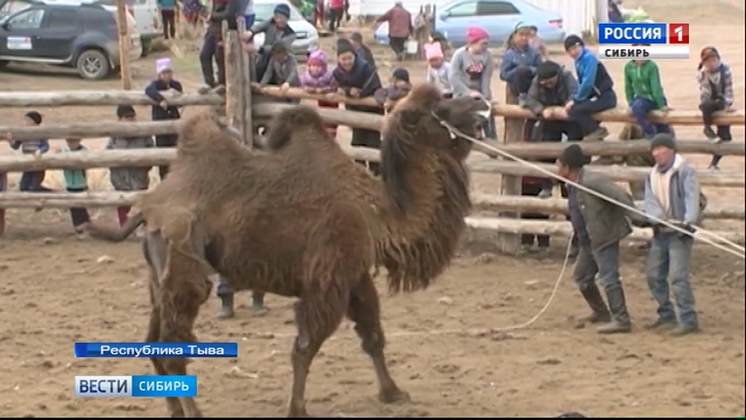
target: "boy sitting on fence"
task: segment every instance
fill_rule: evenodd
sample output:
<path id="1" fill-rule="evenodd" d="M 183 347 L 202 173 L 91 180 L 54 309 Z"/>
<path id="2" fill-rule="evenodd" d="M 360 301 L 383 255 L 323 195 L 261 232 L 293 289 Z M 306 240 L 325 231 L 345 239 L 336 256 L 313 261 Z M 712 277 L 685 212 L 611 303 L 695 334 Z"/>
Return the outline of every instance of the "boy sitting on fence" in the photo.
<path id="1" fill-rule="evenodd" d="M 76 193 L 84 192 L 88 190 L 86 172 L 84 169 L 63 169 L 64 184 L 67 192 Z M 85 238 L 84 225 L 90 221 L 89 215 L 86 208 L 72 207 L 70 211 L 71 220 L 73 228 L 79 239 Z M 66 138 L 66 145 L 59 150 L 59 153 L 85 152 L 87 148 L 81 144 L 81 138 Z"/>
<path id="2" fill-rule="evenodd" d="M 651 139 L 656 133 L 669 133 L 671 128 L 667 125 L 660 123 L 651 123 L 648 118 L 648 113 L 654 110 L 668 111 L 667 102 L 663 90 L 658 65 L 652 60 L 632 60 L 624 66 L 625 94 L 630 113 L 634 118 L 637 124 L 641 127 L 646 138 Z"/>
<path id="3" fill-rule="evenodd" d="M 500 66 L 499 76 L 501 80 L 507 83 L 511 92 L 518 97 L 518 102 L 520 106 L 525 106 L 527 94 L 538 67 L 542 61 L 541 54 L 529 44 L 529 38 L 532 31 L 532 25 L 521 22 L 516 27 L 509 39 L 506 51 L 503 56 Z"/>
<path id="4" fill-rule="evenodd" d="M 697 78 L 700 94 L 700 103 L 699 107 L 703 116 L 704 127 L 703 131 L 708 140 L 717 143 L 732 140 L 730 125 L 717 125 L 717 132 L 712 129 L 714 122 L 714 113 L 718 111 L 731 111 L 734 103 L 734 93 L 731 69 L 721 60 L 718 50 L 714 47 L 706 47 L 701 52 L 701 61 L 699 65 Z M 714 154 L 709 165 L 710 169 L 717 170 L 722 156 Z"/>
<path id="5" fill-rule="evenodd" d="M 119 167 L 110 169 L 110 181 L 115 190 L 120 191 L 130 191 L 147 190 L 149 186 L 149 175 L 150 167 Z M 137 137 L 111 137 L 105 149 L 114 150 L 123 150 L 145 148 L 150 148 L 154 147 L 153 139 L 149 136 L 141 136 Z M 120 122 L 132 122 L 136 121 L 136 114 L 134 108 L 129 105 L 121 105 L 117 107 L 117 116 Z M 127 221 L 130 210 L 130 206 L 122 206 L 117 208 L 117 216 L 120 226 L 123 226 Z"/>

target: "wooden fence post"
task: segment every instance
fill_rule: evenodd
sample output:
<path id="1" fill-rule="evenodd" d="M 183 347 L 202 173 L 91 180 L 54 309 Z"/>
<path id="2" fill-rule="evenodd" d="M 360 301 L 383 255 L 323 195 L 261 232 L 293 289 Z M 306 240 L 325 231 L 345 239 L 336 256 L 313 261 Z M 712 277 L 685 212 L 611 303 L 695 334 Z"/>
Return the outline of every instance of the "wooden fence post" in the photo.
<path id="1" fill-rule="evenodd" d="M 503 144 L 510 144 L 522 141 L 525 119 L 517 118 L 504 118 L 504 126 Z M 502 252 L 514 255 L 520 253 L 521 239 L 521 234 L 508 233 L 502 232 L 498 234 L 498 246 Z M 501 175 L 500 195 L 521 195 L 522 191 L 522 177 L 518 176 L 511 176 Z M 506 93 L 505 104 L 517 104 L 517 96 L 512 93 L 509 86 L 506 86 Z M 506 213 L 499 215 L 502 217 L 520 217 L 520 212 L 515 213 Z"/>
<path id="2" fill-rule="evenodd" d="M 130 68 L 129 51 L 130 53 L 130 44 L 127 15 L 128 13 L 126 6 L 125 0 L 117 0 L 116 5 L 117 9 L 116 14 L 116 19 L 118 34 L 119 63 L 122 86 L 122 90 L 132 90 L 132 80 Z"/>
<path id="3" fill-rule="evenodd" d="M 239 36 L 237 31 L 227 29 L 227 23 L 223 22 L 223 40 L 225 61 L 226 77 L 226 115 L 229 125 L 239 131 L 245 140 L 244 131 L 244 114 L 242 95 L 242 87 L 243 83 L 241 59 L 240 58 L 241 50 Z"/>

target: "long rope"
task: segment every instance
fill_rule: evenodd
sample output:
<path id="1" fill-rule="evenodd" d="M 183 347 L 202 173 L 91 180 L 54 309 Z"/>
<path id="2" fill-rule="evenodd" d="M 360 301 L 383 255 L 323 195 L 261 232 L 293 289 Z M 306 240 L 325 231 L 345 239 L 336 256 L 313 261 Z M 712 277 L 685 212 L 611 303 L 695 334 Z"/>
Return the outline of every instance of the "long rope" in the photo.
<path id="1" fill-rule="evenodd" d="M 501 156 L 517 162 L 525 166 L 527 166 L 550 177 L 572 186 L 618 206 L 628 211 L 642 216 L 668 228 L 691 237 L 695 240 L 699 240 L 742 259 L 746 259 L 746 248 L 714 233 L 698 227 L 695 232 L 701 232 L 701 236 L 673 224 L 669 222 L 647 214 L 637 208 L 618 201 L 614 199 L 543 168 L 531 162 L 527 161 L 478 139 L 464 133 L 445 121 L 436 116 L 436 119 L 455 137 L 459 137 L 485 148 L 495 152 Z M 715 242 L 706 236 L 724 243 L 730 246 L 730 248 Z"/>

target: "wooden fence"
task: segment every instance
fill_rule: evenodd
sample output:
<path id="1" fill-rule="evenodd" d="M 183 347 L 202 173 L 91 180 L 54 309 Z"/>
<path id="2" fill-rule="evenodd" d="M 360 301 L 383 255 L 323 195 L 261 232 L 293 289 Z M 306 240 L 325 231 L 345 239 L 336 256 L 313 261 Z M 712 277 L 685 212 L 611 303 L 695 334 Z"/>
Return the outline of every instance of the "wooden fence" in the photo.
<path id="1" fill-rule="evenodd" d="M 323 95 L 309 94 L 295 88 L 281 93 L 278 88 L 250 86 L 247 75 L 248 61 L 239 59 L 237 34 L 231 32 L 226 38 L 232 54 L 227 54 L 228 68 L 228 87 L 226 95 L 189 93 L 166 97 L 170 104 L 185 106 L 225 106 L 229 123 L 243 133 L 246 144 L 250 145 L 254 126 L 266 122 L 283 109 L 294 105 L 267 102 L 259 99 L 277 97 L 307 100 L 319 100 L 358 105 L 378 105 L 370 99 L 345 98 L 335 94 Z M 572 230 L 568 222 L 515 219 L 522 211 L 564 215 L 567 206 L 564 200 L 518 196 L 520 191 L 505 189 L 503 195 L 473 194 L 478 211 L 497 212 L 497 217 L 471 217 L 466 220 L 471 227 L 496 230 L 504 235 L 503 250 L 511 252 L 517 251 L 517 237 L 522 233 L 568 236 Z M 172 148 L 135 150 L 91 151 L 72 154 L 47 154 L 38 159 L 30 156 L 0 156 L 0 172 L 134 166 L 152 166 L 166 164 L 174 159 L 177 153 Z M 172 121 L 144 122 L 110 122 L 86 124 L 43 125 L 32 127 L 0 127 L 0 133 L 9 133 L 14 139 L 29 140 L 41 138 L 62 139 L 69 137 L 84 138 L 167 134 L 176 132 L 177 122 Z M 152 101 L 142 93 L 130 91 L 76 91 L 72 92 L 0 92 L 0 107 L 18 107 L 151 105 Z M 0 193 L 0 208 L 76 207 L 113 207 L 132 203 L 137 193 L 99 191 L 84 193 L 28 193 L 8 192 Z M 502 175 L 504 181 L 517 180 L 524 176 L 546 177 L 543 173 L 516 162 L 500 159 L 485 159 L 468 161 L 470 171 Z M 500 149 L 524 159 L 557 158 L 567 143 L 515 143 L 515 133 L 506 132 Z M 649 153 L 649 141 L 645 140 L 578 143 L 587 154 L 597 156 L 631 156 Z M 359 128 L 378 129 L 382 126 L 383 116 L 336 109 L 319 108 L 319 113 L 327 122 Z M 746 156 L 746 145 L 741 142 L 714 144 L 700 140 L 679 140 L 679 151 L 688 154 L 718 154 L 728 156 Z M 702 186 L 746 188 L 746 175 L 742 172 L 709 172 L 698 172 Z M 592 167 L 588 170 L 602 171 L 617 182 L 642 181 L 650 169 L 618 166 Z M 652 113 L 653 120 L 673 125 L 701 125 L 701 113 L 690 111 L 672 111 L 668 114 Z M 705 219 L 745 219 L 743 205 L 720 207 L 712 205 L 705 212 Z M 533 117 L 528 111 L 515 105 L 493 104 L 493 114 L 509 121 Z M 378 162 L 381 154 L 375 149 L 342 147 L 351 158 Z M 597 119 L 606 122 L 632 122 L 626 110 L 618 109 L 597 114 Z M 742 111 L 717 114 L 716 124 L 744 125 L 746 119 Z M 743 232 L 721 232 L 722 236 L 732 240 L 743 241 Z M 643 239 L 650 237 L 650 231 L 636 229 L 632 238 Z M 494 151 L 477 147 L 477 151 L 496 158 Z M 554 165 L 538 164 L 545 169 L 552 170 Z"/>

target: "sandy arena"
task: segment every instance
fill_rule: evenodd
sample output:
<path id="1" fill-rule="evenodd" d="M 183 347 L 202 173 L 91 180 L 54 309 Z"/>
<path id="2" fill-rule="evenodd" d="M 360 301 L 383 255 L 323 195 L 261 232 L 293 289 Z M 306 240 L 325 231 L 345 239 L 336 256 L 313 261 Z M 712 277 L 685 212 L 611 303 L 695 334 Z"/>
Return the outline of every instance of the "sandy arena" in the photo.
<path id="1" fill-rule="evenodd" d="M 564 411 L 578 411 L 590 416 L 743 416 L 745 412 L 744 262 L 706 245 L 698 245 L 694 252 L 692 277 L 703 333 L 676 339 L 642 330 L 641 325 L 656 315 L 643 274 L 644 254 L 633 246 L 624 246 L 622 273 L 635 331 L 628 335 L 601 337 L 591 329 L 573 330 L 572 319 L 588 311 L 567 273 L 551 308 L 528 329 L 479 335 L 475 331 L 524 323 L 540 310 L 550 295 L 562 266 L 565 241 L 557 237 L 548 256 L 515 258 L 497 255 L 493 235 L 470 233 L 462 257 L 427 291 L 409 296 L 382 297 L 384 323 L 388 336 L 387 354 L 393 376 L 412 397 L 412 403 L 387 406 L 377 402 L 374 372 L 348 321 L 323 348 L 313 367 L 308 383 L 309 413 L 318 416 L 555 416 Z M 73 359 L 73 341 L 143 341 L 149 309 L 144 266 L 136 240 L 114 245 L 90 240 L 78 241 L 72 236 L 66 211 L 8 210 L 6 235 L 0 240 L 0 378 L 0 412 L 4 416 L 166 416 L 163 400 L 73 398 L 73 376 L 152 374 L 148 359 Z M 195 359 L 188 369 L 199 377 L 198 403 L 206 416 L 284 416 L 291 383 L 290 352 L 293 333 L 291 300 L 268 296 L 269 314 L 259 319 L 249 315 L 249 294 L 241 293 L 236 319 L 216 321 L 216 298 L 205 305 L 195 331 L 201 341 L 239 342 L 239 359 Z M 691 60 L 659 62 L 669 103 L 677 110 L 694 110 L 698 101 L 695 74 L 699 49 L 708 44 L 716 45 L 733 71 L 738 109 L 744 109 L 744 14 L 742 1 L 660 0 L 653 4 L 638 0 L 657 21 L 691 23 Z M 88 82 L 57 72 L 29 73 L 11 70 L 0 74 L 5 90 L 116 89 L 118 81 Z M 49 124 L 114 120 L 113 107 L 40 110 Z M 192 90 L 199 81 L 194 47 L 181 47 L 185 55 L 175 58 L 178 76 Z M 744 204 L 743 189 L 705 189 L 712 204 Z M 135 64 L 136 86 L 142 86 L 151 73 L 154 59 L 150 57 Z M 475 175 L 474 189 L 497 193 L 498 177 Z M 25 109 L 0 109 L 0 125 L 17 125 Z M 89 172 L 91 189 L 110 188 L 105 170 Z M 722 171 L 744 171 L 744 157 L 725 157 Z M 702 139 L 701 127 L 676 127 L 680 139 Z M 395 66 L 387 49 L 377 49 L 384 77 Z M 710 230 L 744 229 L 743 222 L 708 222 Z M 621 95 L 623 61 L 608 63 Z M 415 82 L 423 79 L 424 63 L 407 63 Z M 114 224 L 113 208 L 92 212 L 94 217 Z M 60 189 L 60 173 L 49 171 L 46 185 Z M 709 156 L 690 156 L 697 168 L 705 170 Z M 102 149 L 105 139 L 85 140 L 89 149 Z M 733 127 L 736 141 L 744 141 L 744 127 Z M 493 81 L 496 98 L 504 97 L 501 84 Z M 446 330 L 464 330 L 472 333 L 442 334 Z M 568 65 L 570 61 L 561 54 L 553 58 Z M 610 123 L 609 129 L 615 136 L 621 128 Z M 150 110 L 139 109 L 142 119 L 147 119 Z M 0 153 L 12 153 L 5 143 Z M 13 187 L 18 174 L 11 174 Z"/>

